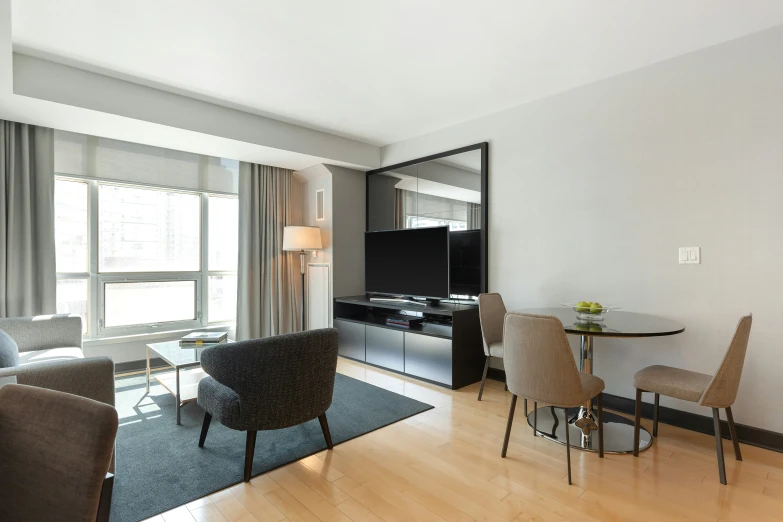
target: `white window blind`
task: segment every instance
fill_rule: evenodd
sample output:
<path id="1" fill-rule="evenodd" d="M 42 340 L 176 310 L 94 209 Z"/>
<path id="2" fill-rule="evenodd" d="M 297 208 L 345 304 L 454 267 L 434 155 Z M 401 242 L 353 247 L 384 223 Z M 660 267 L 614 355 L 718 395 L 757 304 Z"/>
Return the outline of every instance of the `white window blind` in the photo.
<path id="1" fill-rule="evenodd" d="M 138 183 L 191 190 L 237 194 L 239 161 L 145 145 L 63 131 L 55 131 L 55 172 L 60 175 Z"/>

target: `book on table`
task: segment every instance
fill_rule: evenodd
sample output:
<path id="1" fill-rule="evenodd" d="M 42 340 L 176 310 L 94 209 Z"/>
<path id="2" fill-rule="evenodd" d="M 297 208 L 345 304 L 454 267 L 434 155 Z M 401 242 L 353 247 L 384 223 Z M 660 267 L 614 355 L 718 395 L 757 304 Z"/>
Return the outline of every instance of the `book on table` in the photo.
<path id="1" fill-rule="evenodd" d="M 226 341 L 227 339 L 228 332 L 193 332 L 183 337 L 180 341 L 180 345 L 192 347 L 207 344 L 218 344 Z"/>

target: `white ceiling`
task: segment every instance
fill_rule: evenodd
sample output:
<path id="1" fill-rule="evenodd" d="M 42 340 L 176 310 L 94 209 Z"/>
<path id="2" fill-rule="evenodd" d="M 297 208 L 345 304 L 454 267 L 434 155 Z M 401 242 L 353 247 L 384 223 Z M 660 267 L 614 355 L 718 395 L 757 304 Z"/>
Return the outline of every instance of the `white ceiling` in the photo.
<path id="1" fill-rule="evenodd" d="M 37 53 L 149 85 L 153 85 L 285 121 L 379 145 L 392 143 L 540 98 L 783 23 L 783 0 L 587 0 L 441 0 L 437 1 L 311 0 L 290 1 L 270 0 L 12 0 L 12 38 L 17 51 Z"/>

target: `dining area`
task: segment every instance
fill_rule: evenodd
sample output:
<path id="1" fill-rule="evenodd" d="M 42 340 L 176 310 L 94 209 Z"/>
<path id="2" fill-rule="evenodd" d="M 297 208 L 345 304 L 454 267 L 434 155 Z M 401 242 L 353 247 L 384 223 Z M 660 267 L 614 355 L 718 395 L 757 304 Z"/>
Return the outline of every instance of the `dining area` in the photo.
<path id="1" fill-rule="evenodd" d="M 653 446 L 658 435 L 660 396 L 691 402 L 711 411 L 719 482 L 727 485 L 722 437 L 720 410 L 724 410 L 735 459 L 741 461 L 742 457 L 731 407 L 736 400 L 748 345 L 753 315 L 740 316 L 733 335 L 724 346 L 714 348 L 724 353 L 722 361 L 712 374 L 658 364 L 649 365 L 626 377 L 635 390 L 633 419 L 604 409 L 605 382 L 601 377 L 601 366 L 594 364 L 596 351 L 600 355 L 603 341 L 609 339 L 625 340 L 676 336 L 685 332 L 686 326 L 675 320 L 649 314 L 632 312 L 588 302 L 569 303 L 554 307 L 507 310 L 501 294 L 487 293 L 479 295 L 479 313 L 485 356 L 485 364 L 478 397 L 481 402 L 492 359 L 502 361 L 507 392 L 512 395 L 500 457 L 506 458 L 512 430 L 531 429 L 534 436 L 565 446 L 569 486 L 571 482 L 571 450 L 595 453 L 602 459 L 606 453 L 636 457 Z M 653 395 L 651 432 L 641 425 L 644 393 Z M 517 419 L 517 398 L 522 398 L 525 419 Z M 568 338 L 576 338 L 578 350 L 576 357 Z"/>

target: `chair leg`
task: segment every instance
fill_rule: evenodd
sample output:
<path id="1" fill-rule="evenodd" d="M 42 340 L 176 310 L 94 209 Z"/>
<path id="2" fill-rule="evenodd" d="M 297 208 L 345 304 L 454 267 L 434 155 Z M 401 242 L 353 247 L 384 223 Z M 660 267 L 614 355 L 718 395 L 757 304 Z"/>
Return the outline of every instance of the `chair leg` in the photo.
<path id="1" fill-rule="evenodd" d="M 325 413 L 318 417 L 321 427 L 328 449 L 333 449 L 333 445 Z"/>
<path id="2" fill-rule="evenodd" d="M 570 447 L 570 441 L 568 425 L 568 412 L 567 408 L 563 408 L 565 421 L 566 443 L 567 462 L 568 470 L 568 484 L 571 485 L 572 483 L 571 470 Z"/>
<path id="3" fill-rule="evenodd" d="M 654 399 L 653 425 L 653 437 L 658 437 L 658 430 L 659 408 L 659 400 L 660 394 L 656 393 L 655 392 Z"/>
<path id="4" fill-rule="evenodd" d="M 722 440 L 720 427 L 719 408 L 712 408 L 713 412 L 714 429 L 715 435 L 719 476 L 721 484 L 727 485 L 725 469 Z"/>
<path id="5" fill-rule="evenodd" d="M 502 459 L 506 457 L 508 444 L 516 405 L 517 397 L 516 395 L 512 394 L 512 398 L 509 413 L 505 435 L 501 455 Z"/>
<path id="6" fill-rule="evenodd" d="M 604 448 L 603 425 L 603 407 L 602 392 L 597 397 L 598 424 L 599 451 L 599 458 L 604 458 Z"/>
<path id="7" fill-rule="evenodd" d="M 533 404 L 534 409 L 533 414 L 534 414 L 533 433 L 534 437 L 537 436 L 537 403 L 535 400 Z"/>
<path id="8" fill-rule="evenodd" d="M 487 356 L 486 359 L 480 388 L 478 396 L 478 401 L 481 401 L 484 389 L 485 384 L 490 363 L 490 356 Z"/>
<path id="9" fill-rule="evenodd" d="M 205 442 L 212 417 L 211 413 L 205 412 L 202 427 L 198 445 L 198 447 L 203 447 Z"/>
<path id="10" fill-rule="evenodd" d="M 246 448 L 245 462 L 244 473 L 244 482 L 249 482 L 251 477 L 254 453 L 257 431 L 247 431 Z"/>
<path id="11" fill-rule="evenodd" d="M 528 402 L 527 398 L 524 398 L 524 409 L 525 417 L 527 417 L 528 413 Z"/>
<path id="12" fill-rule="evenodd" d="M 735 457 L 737 461 L 742 461 L 742 458 L 740 449 L 739 442 L 736 431 L 736 428 L 733 417 L 730 407 L 726 407 L 726 412 L 730 433 L 734 449 Z"/>
<path id="13" fill-rule="evenodd" d="M 642 398 L 642 390 L 636 389 L 636 394 L 635 415 L 634 430 L 633 453 L 634 457 L 638 457 L 639 451 L 640 429 L 641 412 Z"/>

